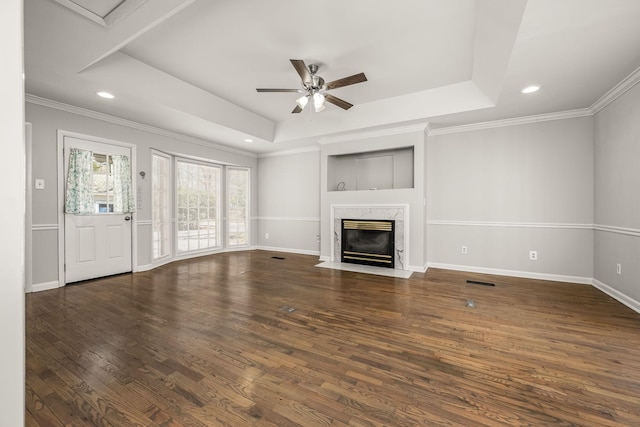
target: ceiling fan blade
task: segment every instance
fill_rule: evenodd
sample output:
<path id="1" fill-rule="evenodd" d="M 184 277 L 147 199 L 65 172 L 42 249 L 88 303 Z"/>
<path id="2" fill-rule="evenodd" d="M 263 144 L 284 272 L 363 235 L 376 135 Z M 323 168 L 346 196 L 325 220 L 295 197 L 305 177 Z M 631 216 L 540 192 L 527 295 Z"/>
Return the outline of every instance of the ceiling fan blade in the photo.
<path id="1" fill-rule="evenodd" d="M 333 104 L 345 110 L 347 110 L 353 106 L 352 104 L 339 98 L 329 94 L 325 94 L 325 101 Z"/>
<path id="2" fill-rule="evenodd" d="M 302 108 L 298 105 L 296 105 L 296 106 L 292 112 L 294 114 L 296 114 L 302 112 L 303 108 Z"/>
<path id="3" fill-rule="evenodd" d="M 307 84 L 310 84 L 312 80 L 307 66 L 304 62 L 303 60 L 298 60 L 290 59 L 290 61 L 293 66 L 296 70 L 300 76 L 303 82 Z"/>
<path id="4" fill-rule="evenodd" d="M 288 89 L 268 88 L 256 88 L 257 92 L 291 92 L 304 93 L 304 91 L 300 89 Z"/>
<path id="5" fill-rule="evenodd" d="M 367 81 L 367 79 L 364 73 L 360 73 L 355 75 L 354 75 L 333 81 L 326 84 L 326 89 L 328 90 L 346 86 L 355 84 Z"/>

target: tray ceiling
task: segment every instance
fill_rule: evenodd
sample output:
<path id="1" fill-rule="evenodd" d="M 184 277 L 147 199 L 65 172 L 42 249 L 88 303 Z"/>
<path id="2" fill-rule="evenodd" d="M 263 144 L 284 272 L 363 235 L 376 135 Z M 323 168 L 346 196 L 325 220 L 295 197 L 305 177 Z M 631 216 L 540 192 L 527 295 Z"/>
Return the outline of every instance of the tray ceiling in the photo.
<path id="1" fill-rule="evenodd" d="M 295 0 L 268 2 L 261 0 L 159 0 L 151 1 L 25 0 L 25 60 L 27 93 L 191 136 L 256 152 L 285 149 L 349 133 L 428 123 L 436 127 L 587 108 L 640 65 L 640 25 L 640 3 L 636 0 L 530 0 L 413 0 L 374 3 L 368 0 L 310 2 Z M 255 87 L 296 88 L 300 80 L 288 59 L 299 59 L 320 65 L 318 73 L 327 81 L 361 72 L 367 74 L 368 82 L 337 89 L 332 93 L 355 104 L 348 112 L 331 105 L 320 114 L 307 110 L 292 116 L 296 93 L 256 93 Z M 519 89 L 532 82 L 544 85 L 539 93 L 524 98 Z M 111 91 L 116 97 L 111 102 L 95 97 L 96 91 Z"/>

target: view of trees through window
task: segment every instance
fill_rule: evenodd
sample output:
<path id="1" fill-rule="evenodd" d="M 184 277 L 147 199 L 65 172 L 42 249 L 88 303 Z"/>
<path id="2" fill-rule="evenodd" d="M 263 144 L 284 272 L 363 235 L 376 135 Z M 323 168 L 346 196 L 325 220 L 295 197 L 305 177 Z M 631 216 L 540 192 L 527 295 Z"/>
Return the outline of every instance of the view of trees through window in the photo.
<path id="1" fill-rule="evenodd" d="M 152 259 L 157 260 L 175 255 L 228 247 L 241 247 L 250 245 L 249 223 L 250 217 L 250 168 L 225 166 L 177 157 L 154 151 L 152 155 Z M 226 212 L 226 220 L 222 218 Z"/>
<path id="2" fill-rule="evenodd" d="M 112 157 L 107 154 L 93 153 L 93 196 L 95 213 L 101 213 L 114 212 L 113 177 L 113 164 Z"/>
<path id="3" fill-rule="evenodd" d="M 177 160 L 176 165 L 177 231 L 177 249 L 179 253 L 195 251 L 217 247 L 221 244 L 219 240 L 220 222 L 219 207 L 220 181 L 220 167 L 182 160 Z"/>
<path id="4" fill-rule="evenodd" d="M 227 168 L 227 208 L 228 236 L 227 243 L 229 247 L 248 245 L 249 241 L 248 230 L 249 213 L 248 209 L 249 201 L 249 170 L 245 168 Z"/>

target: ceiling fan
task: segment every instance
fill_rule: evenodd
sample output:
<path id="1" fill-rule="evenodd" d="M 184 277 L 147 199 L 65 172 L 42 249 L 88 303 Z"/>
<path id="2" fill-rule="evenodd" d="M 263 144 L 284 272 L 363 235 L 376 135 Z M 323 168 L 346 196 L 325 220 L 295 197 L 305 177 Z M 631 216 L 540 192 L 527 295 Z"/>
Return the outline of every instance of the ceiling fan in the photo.
<path id="1" fill-rule="evenodd" d="M 291 63 L 302 79 L 302 89 L 274 89 L 256 88 L 257 92 L 292 92 L 304 94 L 296 100 L 296 106 L 291 113 L 300 113 L 311 100 L 317 113 L 325 109 L 325 101 L 333 104 L 345 110 L 347 110 L 354 105 L 330 94 L 326 93 L 326 91 L 367 81 L 365 74 L 361 73 L 326 83 L 323 78 L 317 75 L 318 65 L 314 64 L 306 65 L 303 60 L 298 60 L 290 59 Z"/>

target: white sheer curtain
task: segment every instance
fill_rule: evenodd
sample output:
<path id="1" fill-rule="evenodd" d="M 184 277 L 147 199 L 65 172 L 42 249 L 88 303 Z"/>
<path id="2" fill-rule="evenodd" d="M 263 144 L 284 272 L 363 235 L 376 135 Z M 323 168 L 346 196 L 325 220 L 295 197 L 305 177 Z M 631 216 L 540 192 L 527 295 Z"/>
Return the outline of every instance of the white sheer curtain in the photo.
<path id="1" fill-rule="evenodd" d="M 65 213 L 74 214 L 93 213 L 94 209 L 93 190 L 93 152 L 86 150 L 72 148 L 70 151 L 65 198 Z"/>
<path id="2" fill-rule="evenodd" d="M 135 212 L 135 200 L 134 202 L 129 156 L 125 155 L 112 155 L 113 169 L 113 177 L 114 207 L 113 211 L 119 213 L 131 213 Z"/>

